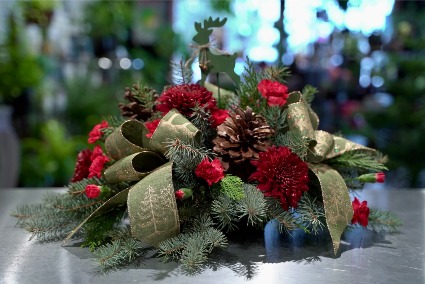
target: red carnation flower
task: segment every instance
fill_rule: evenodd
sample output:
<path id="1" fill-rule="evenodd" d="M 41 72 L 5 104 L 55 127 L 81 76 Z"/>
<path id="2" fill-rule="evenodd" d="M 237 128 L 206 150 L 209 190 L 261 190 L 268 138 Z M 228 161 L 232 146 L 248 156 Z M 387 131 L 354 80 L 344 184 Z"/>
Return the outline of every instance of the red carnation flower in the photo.
<path id="1" fill-rule="evenodd" d="M 249 178 L 258 182 L 257 188 L 264 193 L 265 196 L 273 197 L 279 199 L 283 209 L 288 210 L 290 206 L 296 208 L 303 193 L 309 189 L 308 184 L 309 180 L 308 175 L 308 165 L 304 162 L 295 154 L 291 152 L 289 148 L 285 147 L 272 147 L 267 149 L 267 151 L 259 153 L 259 161 L 252 161 L 252 164 L 257 167 L 256 171 Z"/>
<path id="2" fill-rule="evenodd" d="M 77 155 L 77 160 L 75 168 L 73 178 L 72 176 L 71 182 L 76 182 L 88 177 L 89 173 L 89 168 L 92 162 L 91 158 L 92 154 L 92 152 L 90 149 L 86 149 L 82 151 Z"/>
<path id="3" fill-rule="evenodd" d="M 158 126 L 160 122 L 160 119 L 155 119 L 157 120 L 154 120 L 150 122 L 146 122 L 145 125 L 147 129 L 148 129 L 150 133 L 146 134 L 146 137 L 151 138 L 154 132 Z"/>
<path id="4" fill-rule="evenodd" d="M 101 188 L 99 186 L 92 184 L 90 184 L 85 187 L 85 195 L 89 198 L 95 198 L 99 197 L 99 196 L 101 192 Z"/>
<path id="5" fill-rule="evenodd" d="M 108 124 L 106 121 L 103 121 L 99 124 L 95 125 L 89 134 L 88 143 L 92 144 L 99 140 L 102 136 L 102 134 L 101 130 L 110 126 Z"/>
<path id="6" fill-rule="evenodd" d="M 157 110 L 162 112 L 164 116 L 168 111 L 174 108 L 178 110 L 181 114 L 187 117 L 191 115 L 193 111 L 192 109 L 197 105 L 202 107 L 206 107 L 210 109 L 216 107 L 216 103 L 212 96 L 212 93 L 205 88 L 199 85 L 195 84 L 185 84 L 173 86 L 164 91 L 158 100 L 159 103 L 156 107 Z"/>
<path id="7" fill-rule="evenodd" d="M 384 183 L 385 181 L 385 173 L 381 172 L 379 172 L 375 174 L 376 180 L 376 182 L 380 183 Z"/>
<path id="8" fill-rule="evenodd" d="M 361 225 L 365 227 L 368 225 L 368 218 L 370 213 L 370 209 L 367 206 L 367 201 L 364 201 L 360 203 L 360 201 L 355 197 L 352 203 L 352 205 L 354 213 L 351 222 L 353 224 L 359 223 Z"/>
<path id="9" fill-rule="evenodd" d="M 95 177 L 101 178 L 101 174 L 105 164 L 110 160 L 109 157 L 102 155 L 97 157 L 96 157 L 89 168 L 89 173 L 88 178 Z"/>
<path id="10" fill-rule="evenodd" d="M 210 186 L 224 178 L 224 170 L 221 164 L 219 159 L 214 159 L 211 163 L 209 159 L 210 158 L 205 158 L 196 168 L 195 172 L 196 176 L 201 178 L 207 181 L 208 185 Z"/>
<path id="11" fill-rule="evenodd" d="M 181 200 L 183 199 L 184 195 L 184 191 L 180 189 L 176 191 L 175 190 L 175 195 L 176 199 Z"/>
<path id="12" fill-rule="evenodd" d="M 102 146 L 96 145 L 94 148 L 90 158 L 92 163 L 98 156 L 102 156 L 103 155 L 103 151 L 101 147 Z"/>
<path id="13" fill-rule="evenodd" d="M 215 128 L 216 127 L 224 122 L 229 116 L 229 114 L 227 110 L 219 109 L 220 108 L 216 108 L 211 110 L 211 119 L 212 121 L 211 126 Z"/>
<path id="14" fill-rule="evenodd" d="M 269 106 L 281 106 L 285 104 L 288 97 L 288 87 L 285 85 L 275 81 L 272 81 L 265 79 L 258 84 L 258 89 L 262 96 L 266 98 Z"/>

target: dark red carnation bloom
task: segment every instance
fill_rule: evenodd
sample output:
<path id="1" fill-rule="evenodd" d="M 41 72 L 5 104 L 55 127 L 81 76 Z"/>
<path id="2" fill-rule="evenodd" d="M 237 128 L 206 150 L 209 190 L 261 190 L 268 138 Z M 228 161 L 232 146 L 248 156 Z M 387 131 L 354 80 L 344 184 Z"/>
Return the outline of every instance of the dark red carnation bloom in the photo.
<path id="1" fill-rule="evenodd" d="M 206 158 L 196 167 L 195 172 L 196 176 L 201 178 L 207 181 L 208 185 L 210 186 L 224 178 L 224 170 L 219 159 L 215 158 L 212 162 L 208 159 L 210 158 Z"/>
<path id="2" fill-rule="evenodd" d="M 223 109 L 216 108 L 211 110 L 211 126 L 215 128 L 216 127 L 224 122 L 229 116 L 229 115 L 228 111 Z"/>
<path id="3" fill-rule="evenodd" d="M 352 203 L 354 213 L 351 222 L 353 224 L 359 223 L 361 225 L 365 227 L 368 225 L 368 218 L 370 213 L 370 209 L 367 206 L 367 201 L 364 201 L 360 203 L 360 201 L 355 197 Z"/>
<path id="4" fill-rule="evenodd" d="M 288 87 L 285 85 L 275 81 L 272 81 L 265 79 L 258 84 L 258 89 L 262 96 L 266 98 L 269 106 L 281 106 L 285 104 L 288 97 Z"/>
<path id="5" fill-rule="evenodd" d="M 71 182 L 76 182 L 88 177 L 89 173 L 89 168 L 92 162 L 91 158 L 92 154 L 92 152 L 90 149 L 86 149 L 82 151 L 77 155 L 77 160 L 75 168 L 73 178 L 72 176 Z"/>
<path id="6" fill-rule="evenodd" d="M 259 153 L 259 161 L 252 161 L 252 164 L 257 167 L 256 171 L 250 176 L 250 179 L 258 182 L 257 188 L 263 192 L 265 196 L 273 197 L 280 200 L 282 208 L 287 210 L 291 207 L 296 208 L 303 193 L 309 189 L 308 184 L 309 180 L 308 175 L 308 165 L 304 162 L 295 154 L 291 152 L 289 148 L 285 147 L 270 147 L 264 152 Z"/>
<path id="7" fill-rule="evenodd" d="M 154 120 L 150 122 L 146 122 L 145 125 L 147 129 L 148 129 L 150 133 L 146 134 L 146 137 L 151 138 L 154 132 L 158 126 L 160 122 L 160 119 L 155 119 L 157 120 Z"/>
<path id="8" fill-rule="evenodd" d="M 176 191 L 175 192 L 175 196 L 177 200 L 179 200 L 183 199 L 184 195 L 184 191 L 180 189 Z"/>
<path id="9" fill-rule="evenodd" d="M 93 163 L 94 159 L 98 157 L 99 156 L 100 156 L 104 155 L 101 146 L 97 145 L 94 148 L 90 158 Z"/>
<path id="10" fill-rule="evenodd" d="M 89 134 L 88 143 L 92 144 L 99 140 L 102 136 L 102 134 L 101 130 L 110 126 L 108 124 L 106 121 L 103 121 L 99 124 L 95 125 Z"/>
<path id="11" fill-rule="evenodd" d="M 89 173 L 88 177 L 90 178 L 92 177 L 96 177 L 100 178 L 105 164 L 110 160 L 109 157 L 102 155 L 97 157 L 96 157 L 89 168 Z"/>
<path id="12" fill-rule="evenodd" d="M 174 108 L 178 110 L 184 116 L 188 117 L 192 114 L 193 110 L 192 110 L 196 105 L 210 109 L 216 107 L 216 103 L 212 96 L 212 93 L 205 88 L 197 84 L 185 84 L 173 86 L 164 91 L 158 100 L 159 104 L 155 106 L 157 110 L 162 112 L 164 116 L 168 111 Z"/>
<path id="13" fill-rule="evenodd" d="M 101 193 L 101 189 L 98 185 L 90 184 L 85 187 L 85 195 L 89 198 L 95 198 L 99 197 L 100 193 Z"/>

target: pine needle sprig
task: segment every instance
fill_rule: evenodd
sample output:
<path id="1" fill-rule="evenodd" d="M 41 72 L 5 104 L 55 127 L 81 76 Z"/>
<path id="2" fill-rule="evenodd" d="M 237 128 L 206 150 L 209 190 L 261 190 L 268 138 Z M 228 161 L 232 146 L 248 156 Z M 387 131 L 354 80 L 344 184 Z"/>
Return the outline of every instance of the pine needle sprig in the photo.
<path id="1" fill-rule="evenodd" d="M 211 115 L 209 111 L 205 109 L 205 107 L 200 106 L 196 105 L 192 110 L 194 111 L 189 119 L 192 124 L 197 128 L 198 128 L 201 133 L 201 138 L 202 144 L 206 146 L 207 147 L 212 148 L 212 144 L 211 140 L 213 139 L 216 134 L 216 130 L 211 127 L 211 124 L 210 119 Z"/>
<path id="2" fill-rule="evenodd" d="M 374 208 L 370 208 L 369 221 L 368 227 L 373 230 L 378 232 L 381 231 L 386 231 L 392 233 L 396 232 L 398 231 L 398 227 L 401 225 L 401 221 L 391 212 L 379 209 Z"/>
<path id="3" fill-rule="evenodd" d="M 271 219 L 275 219 L 278 221 L 279 225 L 279 230 L 282 234 L 282 232 L 290 233 L 290 231 L 300 228 L 304 229 L 305 228 L 301 225 L 300 225 L 297 219 L 292 212 L 288 211 L 285 211 L 280 205 L 279 200 L 278 200 L 274 198 L 266 198 L 266 200 L 268 207 L 268 215 L 269 215 Z"/>
<path id="4" fill-rule="evenodd" d="M 274 137 L 274 141 L 275 145 L 288 147 L 291 151 L 299 156 L 301 160 L 306 161 L 308 152 L 309 150 L 309 141 L 305 138 L 300 135 L 301 134 L 296 131 L 286 131 L 288 132 L 278 134 Z"/>
<path id="5" fill-rule="evenodd" d="M 170 65 L 172 72 L 172 83 L 176 85 L 187 84 L 189 84 L 192 80 L 193 76 L 193 72 L 190 66 L 186 66 L 185 62 L 182 61 L 184 60 L 180 60 L 180 62 L 171 62 Z"/>
<path id="6" fill-rule="evenodd" d="M 228 231 L 232 231 L 238 229 L 235 223 L 239 220 L 238 213 L 235 200 L 231 199 L 226 194 L 220 193 L 216 199 L 212 201 L 211 206 L 211 214 L 217 222 L 218 229 Z"/>
<path id="7" fill-rule="evenodd" d="M 108 136 L 126 120 L 121 116 L 109 116 L 103 119 L 108 123 L 108 127 L 101 129 L 102 134 L 106 137 Z"/>
<path id="8" fill-rule="evenodd" d="M 254 111 L 254 112 L 258 113 L 263 110 L 266 102 L 262 97 L 258 90 L 258 86 L 259 82 L 263 79 L 264 75 L 255 68 L 253 63 L 247 58 L 247 65 L 245 68 L 245 73 L 242 75 L 243 79 L 240 84 L 239 89 L 237 93 L 239 97 L 240 108 L 244 109 L 249 105 Z M 262 104 L 259 102 L 265 102 Z"/>
<path id="9" fill-rule="evenodd" d="M 367 152 L 363 151 L 358 151 L 356 152 L 352 151 L 344 154 L 340 156 L 330 159 L 326 160 L 325 163 L 337 169 L 342 169 L 346 168 L 350 169 L 354 169 L 364 173 L 367 172 L 374 172 L 385 171 L 389 169 L 377 159 L 377 156 L 372 153 Z"/>
<path id="10" fill-rule="evenodd" d="M 194 171 L 197 165 L 205 158 L 209 156 L 214 156 L 213 152 L 209 149 L 205 147 L 198 145 L 194 142 L 187 143 L 179 139 L 175 139 L 167 142 L 167 151 L 165 155 L 169 160 L 174 162 L 174 170 L 177 178 L 188 184 L 196 184 L 195 180 Z"/>
<path id="11" fill-rule="evenodd" d="M 26 205 L 21 205 L 16 208 L 15 210 L 10 213 L 11 216 L 17 218 L 17 225 L 21 227 L 25 224 L 26 220 L 33 218 L 40 215 L 44 212 L 45 208 L 46 207 L 42 204 L 24 204 Z"/>
<path id="12" fill-rule="evenodd" d="M 119 233 L 115 236 L 116 237 L 112 236 L 113 239 L 111 243 L 101 246 L 94 250 L 94 254 L 98 257 L 98 261 L 100 265 L 102 272 L 106 272 L 120 268 L 128 265 L 144 256 L 149 250 L 148 248 L 144 247 L 142 243 L 138 240 L 132 237 L 128 230 Z"/>
<path id="13" fill-rule="evenodd" d="M 281 83 L 285 83 L 286 81 L 285 79 L 290 76 L 291 72 L 290 73 L 289 67 L 283 66 L 278 67 L 276 66 L 269 66 L 264 69 L 264 78 L 267 79 L 274 81 L 280 82 Z"/>
<path id="14" fill-rule="evenodd" d="M 318 89 L 310 85 L 307 85 L 303 88 L 302 93 L 304 98 L 309 105 L 311 105 L 312 101 L 314 100 L 315 96 L 318 92 Z"/>
<path id="15" fill-rule="evenodd" d="M 267 204 L 266 200 L 263 195 L 254 185 L 248 184 L 244 184 L 243 186 L 245 194 L 245 197 L 238 202 L 236 208 L 239 218 L 247 217 L 247 224 L 256 227 L 261 227 L 268 221 L 267 214 Z"/>
<path id="16" fill-rule="evenodd" d="M 287 109 L 282 109 L 281 107 L 275 106 L 274 107 L 270 107 L 266 108 L 264 112 L 262 114 L 265 118 L 270 127 L 274 130 L 275 135 L 283 134 L 285 130 L 286 128 L 287 130 L 287 123 L 286 119 L 287 115 Z"/>
<path id="17" fill-rule="evenodd" d="M 299 213 L 299 217 L 297 219 L 298 222 L 302 223 L 305 228 L 309 231 L 317 234 L 325 228 L 326 228 L 325 221 L 325 216 L 324 207 L 318 203 L 316 199 L 314 199 L 305 193 L 300 200 L 298 204 L 297 212 Z"/>

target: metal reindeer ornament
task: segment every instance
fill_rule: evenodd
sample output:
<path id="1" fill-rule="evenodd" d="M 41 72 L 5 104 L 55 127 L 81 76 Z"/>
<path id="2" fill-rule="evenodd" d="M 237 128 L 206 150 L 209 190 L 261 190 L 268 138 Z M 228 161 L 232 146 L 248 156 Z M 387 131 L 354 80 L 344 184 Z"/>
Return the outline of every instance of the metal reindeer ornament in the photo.
<path id="1" fill-rule="evenodd" d="M 192 40 L 198 44 L 193 46 L 198 49 L 195 51 L 194 56 L 198 55 L 199 59 L 199 66 L 201 70 L 202 77 L 199 83 L 203 86 L 207 76 L 211 73 L 218 73 L 223 72 L 227 74 L 234 82 L 238 86 L 240 82 L 240 77 L 234 72 L 235 62 L 238 53 L 231 54 L 213 47 L 208 37 L 212 34 L 214 28 L 222 27 L 227 22 L 227 17 L 222 20 L 218 18 L 214 20 L 209 16 L 209 20 L 204 20 L 203 27 L 201 22 L 195 22 L 195 29 L 197 33 Z"/>

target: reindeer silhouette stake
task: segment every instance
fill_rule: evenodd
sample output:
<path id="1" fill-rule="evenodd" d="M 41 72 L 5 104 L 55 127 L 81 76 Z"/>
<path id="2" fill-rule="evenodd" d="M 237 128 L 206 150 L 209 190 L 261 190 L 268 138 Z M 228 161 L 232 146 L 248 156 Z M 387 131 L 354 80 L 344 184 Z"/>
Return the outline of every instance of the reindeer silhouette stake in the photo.
<path id="1" fill-rule="evenodd" d="M 197 43 L 199 62 L 199 66 L 201 70 L 202 77 L 199 83 L 203 85 L 209 73 L 218 73 L 223 72 L 227 74 L 234 82 L 238 86 L 240 82 L 240 77 L 234 72 L 235 62 L 237 56 L 237 52 L 232 55 L 216 48 L 212 47 L 209 38 L 213 31 L 212 28 L 222 27 L 227 22 L 227 17 L 220 21 L 217 17 L 214 21 L 211 16 L 208 20 L 204 20 L 204 24 L 202 28 L 202 23 L 195 22 L 195 29 L 198 33 L 193 37 L 193 41 Z"/>

